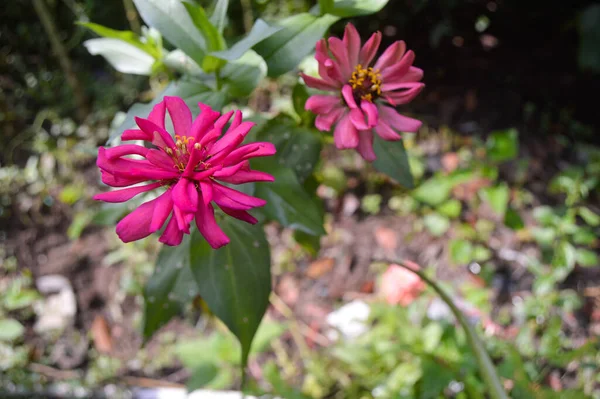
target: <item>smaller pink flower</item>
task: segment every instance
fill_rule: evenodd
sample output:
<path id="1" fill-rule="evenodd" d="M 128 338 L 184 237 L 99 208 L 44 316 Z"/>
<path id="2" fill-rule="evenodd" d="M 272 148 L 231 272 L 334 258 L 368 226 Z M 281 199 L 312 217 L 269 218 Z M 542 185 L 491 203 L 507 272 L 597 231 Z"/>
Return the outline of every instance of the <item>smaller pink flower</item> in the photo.
<path id="1" fill-rule="evenodd" d="M 395 305 L 399 304 L 403 306 L 407 306 L 415 300 L 425 288 L 425 284 L 418 275 L 407 270 L 395 264 L 391 264 L 382 276 L 380 291 L 388 304 Z M 416 264 L 412 264 L 414 267 Z"/>
<path id="2" fill-rule="evenodd" d="M 415 56 L 411 50 L 407 51 L 404 41 L 398 41 L 389 46 L 379 58 L 375 59 L 381 40 L 381 32 L 376 32 L 361 48 L 361 39 L 353 24 L 347 24 L 343 39 L 332 37 L 327 40 L 322 39 L 317 43 L 315 57 L 319 65 L 319 74 L 321 79 L 302 74 L 306 86 L 334 93 L 328 95 L 322 94 L 310 96 L 305 105 L 305 109 L 317 114 L 315 125 L 320 131 L 330 131 L 334 125 L 334 142 L 338 149 L 355 148 L 366 161 L 374 161 L 376 156 L 373 150 L 373 129 L 383 140 L 392 141 L 401 140 L 400 132 L 417 132 L 423 122 L 401 115 L 395 110 L 396 106 L 409 103 L 423 89 L 424 84 L 419 82 L 423 76 L 423 70 L 412 66 Z"/>
<path id="3" fill-rule="evenodd" d="M 167 96 L 154 107 L 147 118 L 135 118 L 139 128 L 123 131 L 122 140 L 144 140 L 146 145 L 124 144 L 109 148 L 99 148 L 97 163 L 104 183 L 121 189 L 95 195 L 94 199 L 114 203 L 125 202 L 142 193 L 157 190 L 162 191 L 156 198 L 142 204 L 118 223 L 116 227 L 117 234 L 124 243 L 144 238 L 166 226 L 158 241 L 172 246 L 179 245 L 185 234 L 190 234 L 190 224 L 194 220 L 199 231 L 213 248 L 218 248 L 229 243 L 230 239 L 217 224 L 213 204 L 219 207 L 225 214 L 252 224 L 258 222 L 247 210 L 265 205 L 266 201 L 233 189 L 228 185 L 236 185 L 250 182 L 273 181 L 273 176 L 263 172 L 250 169 L 249 159 L 273 155 L 276 151 L 273 144 L 266 142 L 242 143 L 254 124 L 250 122 L 242 122 L 241 111 L 231 111 L 222 115 L 200 102 L 201 114 L 193 120 L 191 111 L 181 98 Z M 165 119 L 167 110 L 174 129 L 174 137 L 166 130 Z M 231 118 L 230 126 L 222 133 Z"/>

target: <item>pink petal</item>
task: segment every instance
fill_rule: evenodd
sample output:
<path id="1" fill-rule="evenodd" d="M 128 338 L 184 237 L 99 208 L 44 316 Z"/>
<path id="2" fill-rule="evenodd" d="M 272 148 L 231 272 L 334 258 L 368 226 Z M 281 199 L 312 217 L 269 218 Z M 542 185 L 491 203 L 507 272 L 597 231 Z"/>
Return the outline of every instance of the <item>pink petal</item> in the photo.
<path id="1" fill-rule="evenodd" d="M 250 182 L 270 182 L 274 181 L 274 177 L 267 173 L 259 171 L 247 170 L 240 170 L 235 174 L 231 176 L 227 177 L 220 177 L 215 174 L 215 178 L 221 181 L 232 184 L 242 184 Z"/>
<path id="2" fill-rule="evenodd" d="M 351 122 L 349 114 L 347 114 L 341 118 L 334 131 L 334 141 L 335 145 L 338 149 L 355 148 L 358 144 L 359 139 L 358 137 L 358 133 L 356 129 Z"/>
<path id="3" fill-rule="evenodd" d="M 149 141 L 152 139 L 151 138 L 148 134 L 143 131 L 139 129 L 128 129 L 123 132 L 121 138 L 122 141 L 135 140 L 142 140 Z"/>
<path id="4" fill-rule="evenodd" d="M 213 156 L 209 159 L 211 163 L 217 163 L 221 161 L 226 157 L 236 148 L 244 141 L 244 135 L 231 133 L 226 136 L 217 142 L 213 148 L 208 153 Z"/>
<path id="5" fill-rule="evenodd" d="M 143 193 L 152 190 L 161 186 L 161 182 L 158 182 L 143 186 L 137 186 L 125 189 L 117 190 L 98 194 L 93 197 L 94 200 L 97 200 L 112 203 L 119 203 L 127 201 L 141 193 Z"/>
<path id="6" fill-rule="evenodd" d="M 128 155 L 139 155 L 145 157 L 149 149 L 139 145 L 131 144 L 125 144 L 123 145 L 119 145 L 115 147 L 110 148 L 106 148 L 105 155 L 110 160 Z"/>
<path id="7" fill-rule="evenodd" d="M 394 82 L 392 83 L 384 83 L 381 88 L 383 93 L 384 92 L 392 92 L 398 90 L 408 90 L 417 88 L 421 88 L 425 85 L 424 84 L 419 82 Z M 392 94 L 396 94 L 394 93 L 389 93 Z"/>
<path id="8" fill-rule="evenodd" d="M 172 179 L 178 177 L 179 175 L 178 171 L 170 171 L 159 168 L 153 165 L 149 162 L 145 160 L 135 160 L 119 158 L 118 159 L 110 160 L 103 158 L 99 155 L 97 162 L 97 164 L 101 169 L 106 171 L 117 177 L 121 177 L 132 180 L 159 180 Z"/>
<path id="9" fill-rule="evenodd" d="M 255 224 L 259 221 L 249 213 L 246 211 L 240 210 L 224 207 L 220 207 L 225 213 L 235 218 L 246 222 L 251 224 Z"/>
<path id="10" fill-rule="evenodd" d="M 348 23 L 345 28 L 343 39 L 344 44 L 348 50 L 348 60 L 351 66 L 359 64 L 359 55 L 361 43 L 361 39 L 359 34 L 354 26 L 350 23 Z"/>
<path id="11" fill-rule="evenodd" d="M 172 158 L 165 153 L 161 150 L 155 149 L 150 149 L 146 155 L 146 159 L 151 163 L 156 166 L 162 169 L 169 170 L 177 171 L 178 170 Z"/>
<path id="12" fill-rule="evenodd" d="M 329 112 L 325 114 L 318 115 L 315 121 L 315 126 L 321 131 L 330 131 L 333 124 L 341 118 L 345 111 L 344 107 L 339 106 L 333 109 Z"/>
<path id="13" fill-rule="evenodd" d="M 221 130 L 227 123 L 231 118 L 231 117 L 234 113 L 234 111 L 230 111 L 225 114 L 222 115 L 215 121 L 214 126 L 217 129 Z"/>
<path id="14" fill-rule="evenodd" d="M 116 226 L 116 232 L 120 239 L 125 243 L 135 241 L 146 237 L 152 233 L 150 226 L 156 201 L 155 199 L 142 204 L 137 208 L 118 222 Z"/>
<path id="15" fill-rule="evenodd" d="M 177 224 L 178 229 L 182 231 L 187 234 L 190 234 L 190 223 L 194 218 L 194 213 L 181 210 L 175 203 L 173 209 L 173 210 Z"/>
<path id="16" fill-rule="evenodd" d="M 212 128 L 215 121 L 219 118 L 220 114 L 219 112 L 213 110 L 210 106 L 200 103 L 199 102 L 199 107 L 201 111 L 198 117 L 194 121 L 190 129 L 190 135 L 194 138 L 194 142 L 199 142 Z"/>
<path id="17" fill-rule="evenodd" d="M 395 41 L 392 45 L 388 47 L 375 63 L 374 68 L 375 69 L 380 71 L 399 62 L 404 53 L 406 49 L 405 41 Z"/>
<path id="18" fill-rule="evenodd" d="M 396 105 L 400 105 L 408 103 L 417 96 L 424 87 L 424 84 L 420 83 L 404 83 L 409 84 L 413 86 L 407 90 L 405 90 L 398 92 L 390 92 L 384 93 L 385 98 L 393 104 Z"/>
<path id="19" fill-rule="evenodd" d="M 123 187 L 132 185 L 140 183 L 147 180 L 145 177 L 137 178 L 130 178 L 115 176 L 111 173 L 101 169 L 101 181 L 105 184 L 114 187 Z"/>
<path id="20" fill-rule="evenodd" d="M 183 212 L 196 212 L 198 208 L 198 192 L 195 187 L 193 182 L 185 178 L 181 178 L 173 187 L 172 192 L 172 196 L 174 204 Z"/>
<path id="21" fill-rule="evenodd" d="M 343 80 L 347 80 L 350 78 L 352 71 L 352 67 L 349 60 L 348 50 L 343 41 L 338 38 L 334 37 L 330 37 L 328 40 L 329 48 L 333 55 L 336 59 L 340 68 L 341 76 Z"/>
<path id="22" fill-rule="evenodd" d="M 218 205 L 228 207 L 233 209 L 246 210 L 256 207 L 260 207 L 265 205 L 267 201 L 246 194 L 221 185 L 217 183 L 213 183 L 213 201 Z"/>
<path id="23" fill-rule="evenodd" d="M 365 113 L 367 115 L 369 128 L 375 127 L 377 125 L 378 121 L 378 113 L 377 106 L 374 104 L 370 102 L 366 101 L 362 101 L 361 104 L 361 108 Z"/>
<path id="24" fill-rule="evenodd" d="M 331 59 L 327 59 L 323 64 L 324 69 L 327 79 L 323 78 L 327 81 L 337 82 L 334 86 L 339 87 L 345 83 L 348 79 L 343 76 L 341 69 L 341 67 L 338 62 Z"/>
<path id="25" fill-rule="evenodd" d="M 163 128 L 157 125 L 151 121 L 143 118 L 136 117 L 135 119 L 138 126 L 144 131 L 151 137 L 151 141 L 154 145 L 163 149 L 167 148 L 174 148 L 175 145 L 173 139 L 169 133 Z"/>
<path id="26" fill-rule="evenodd" d="M 380 120 L 378 124 L 375 128 L 376 133 L 383 139 L 387 141 L 396 141 L 401 139 L 401 136 L 396 132 L 385 122 L 381 120 Z"/>
<path id="27" fill-rule="evenodd" d="M 395 81 L 401 79 L 408 71 L 415 59 L 415 55 L 413 51 L 409 49 L 406 53 L 398 63 L 386 68 L 381 71 L 381 77 L 383 81 Z"/>
<path id="28" fill-rule="evenodd" d="M 239 163 L 241 161 L 256 157 L 262 157 L 274 155 L 276 152 L 276 148 L 272 143 L 268 142 L 255 142 L 240 147 L 231 152 L 222 162 L 222 164 L 227 165 L 231 165 Z"/>
<path id="29" fill-rule="evenodd" d="M 357 147 L 357 150 L 359 153 L 366 161 L 371 162 L 375 160 L 376 156 L 373 149 L 373 134 L 370 130 L 366 131 L 359 132 L 359 143 Z"/>
<path id="30" fill-rule="evenodd" d="M 411 66 L 408 71 L 401 79 L 402 82 L 415 82 L 420 81 L 423 77 L 423 70 L 419 68 L 412 66 Z"/>
<path id="31" fill-rule="evenodd" d="M 214 178 L 228 177 L 232 176 L 236 173 L 243 169 L 249 170 L 249 161 L 244 161 L 235 165 L 229 166 L 222 169 L 216 172 L 215 171 Z"/>
<path id="32" fill-rule="evenodd" d="M 322 114 L 330 112 L 333 108 L 340 104 L 340 100 L 339 96 L 325 95 L 313 95 L 307 99 L 305 105 L 305 109 L 312 112 L 316 114 Z"/>
<path id="33" fill-rule="evenodd" d="M 355 109 L 351 109 L 349 115 L 350 115 L 350 119 L 352 123 L 357 130 L 367 130 L 369 127 L 366 122 L 365 120 L 365 116 L 360 108 L 355 108 Z"/>
<path id="34" fill-rule="evenodd" d="M 212 205 L 207 205 L 201 204 L 196 215 L 196 223 L 198 229 L 212 248 L 215 249 L 219 248 L 229 243 L 229 239 L 216 222 Z"/>
<path id="35" fill-rule="evenodd" d="M 336 91 L 339 86 L 321 79 L 317 78 L 301 73 L 301 76 L 307 86 L 313 88 L 321 90 L 332 91 Z"/>
<path id="36" fill-rule="evenodd" d="M 172 213 L 173 209 L 172 193 L 171 189 L 169 189 L 156 199 L 155 207 L 151 221 L 150 227 L 150 231 L 154 232 L 159 230 L 164 224 L 170 214 Z"/>
<path id="37" fill-rule="evenodd" d="M 329 59 L 329 55 L 328 50 L 327 43 L 325 39 L 321 39 L 316 43 L 316 47 L 315 58 L 319 63 L 323 63 L 327 60 Z"/>
<path id="38" fill-rule="evenodd" d="M 200 172 L 196 172 L 191 176 L 192 180 L 200 182 L 201 181 L 206 179 L 210 177 L 217 171 L 221 169 L 222 169 L 222 165 L 217 165 L 215 166 Z"/>
<path id="39" fill-rule="evenodd" d="M 207 205 L 212 201 L 213 195 L 212 183 L 207 182 L 203 181 L 200 181 L 199 186 L 200 184 L 200 189 L 204 204 Z"/>
<path id="40" fill-rule="evenodd" d="M 422 125 L 421 121 L 408 117 L 402 115 L 392 108 L 384 106 L 380 106 L 379 108 L 381 119 L 392 127 L 400 131 L 405 132 L 417 132 Z"/>
<path id="41" fill-rule="evenodd" d="M 354 98 L 354 94 L 351 86 L 347 84 L 343 86 L 342 91 L 342 95 L 348 106 L 352 109 L 358 108 Z"/>
<path id="42" fill-rule="evenodd" d="M 241 111 L 237 110 L 235 113 L 234 118 L 228 130 L 228 132 L 235 129 L 239 126 L 241 125 L 243 116 Z"/>
<path id="43" fill-rule="evenodd" d="M 380 32 L 375 32 L 370 38 L 363 46 L 360 52 L 359 57 L 359 63 L 364 67 L 368 67 L 375 56 L 380 45 L 382 36 Z"/>
<path id="44" fill-rule="evenodd" d="M 192 115 L 190 110 L 186 103 L 179 97 L 169 96 L 165 96 L 164 100 L 173 124 L 175 134 L 182 136 L 186 136 L 190 133 L 190 129 L 192 124 Z"/>
<path id="45" fill-rule="evenodd" d="M 156 125 L 164 129 L 165 127 L 165 118 L 166 110 L 165 103 L 164 99 L 154 106 L 149 115 L 147 119 L 154 123 Z"/>
<path id="46" fill-rule="evenodd" d="M 159 239 L 159 241 L 167 245 L 171 246 L 175 246 L 179 245 L 182 241 L 184 233 L 178 228 L 175 216 L 173 215 L 167 225 L 163 233 Z"/>

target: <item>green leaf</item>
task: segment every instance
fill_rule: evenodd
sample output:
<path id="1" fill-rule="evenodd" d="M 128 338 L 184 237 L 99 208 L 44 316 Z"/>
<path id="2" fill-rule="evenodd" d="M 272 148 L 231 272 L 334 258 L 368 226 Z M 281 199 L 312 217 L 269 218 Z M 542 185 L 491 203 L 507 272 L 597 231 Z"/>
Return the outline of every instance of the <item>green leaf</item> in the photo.
<path id="1" fill-rule="evenodd" d="M 224 86 L 223 90 L 233 97 L 245 97 L 249 95 L 266 75 L 267 71 L 267 67 L 265 61 L 255 51 L 249 50 L 240 58 L 227 64 L 221 71 L 221 77 L 223 78 Z"/>
<path id="2" fill-rule="evenodd" d="M 300 118 L 302 122 L 305 126 L 313 126 L 314 115 L 309 111 L 305 110 L 305 104 L 309 96 L 306 86 L 298 82 L 294 87 L 292 91 L 292 102 L 294 110 Z"/>
<path id="3" fill-rule="evenodd" d="M 230 217 L 218 222 L 231 241 L 229 244 L 217 250 L 212 249 L 197 230 L 192 233 L 192 242 L 190 248 L 190 259 L 192 271 L 200 294 L 214 314 L 223 321 L 240 342 L 242 350 L 241 362 L 242 366 L 246 365 L 252 341 L 268 305 L 271 289 L 270 258 L 269 246 L 261 225 L 250 225 Z"/>
<path id="4" fill-rule="evenodd" d="M 287 18 L 278 23 L 282 30 L 257 44 L 254 48 L 267 62 L 269 76 L 276 77 L 295 68 L 304 57 L 314 50 L 316 42 L 321 39 L 329 27 L 340 18 L 328 14 L 318 17 L 308 13 L 302 13 Z"/>
<path id="5" fill-rule="evenodd" d="M 202 83 L 189 79 L 182 79 L 172 82 L 150 103 L 136 103 L 129 109 L 123 122 L 116 128 L 111 133 L 107 143 L 109 144 L 126 129 L 136 127 L 134 118 L 138 116 L 146 118 L 154 106 L 163 100 L 164 96 L 177 96 L 182 98 L 191 109 L 192 113 L 197 115 L 199 113 L 198 104 L 200 102 L 207 104 L 216 109 L 220 110 L 226 102 L 227 98 L 226 94 L 221 91 L 217 93 Z"/>
<path id="6" fill-rule="evenodd" d="M 254 345 L 253 348 L 255 353 L 261 353 L 267 351 L 270 347 L 272 342 L 279 338 L 288 328 L 285 324 L 273 321 L 267 320 L 261 324 L 256 333 Z"/>
<path id="7" fill-rule="evenodd" d="M 508 161 L 515 158 L 518 154 L 519 146 L 517 130 L 515 128 L 506 130 L 493 132 L 488 138 L 486 144 L 488 157 L 493 161 L 498 162 Z"/>
<path id="8" fill-rule="evenodd" d="M 589 225 L 594 227 L 600 225 L 600 215 L 597 214 L 592 211 L 588 208 L 586 207 L 579 207 L 578 209 L 578 213 L 581 218 Z"/>
<path id="9" fill-rule="evenodd" d="M 473 246 L 470 241 L 466 240 L 458 239 L 450 241 L 449 246 L 450 251 L 450 255 L 452 262 L 459 265 L 463 265 L 467 264 L 472 260 L 473 250 Z"/>
<path id="10" fill-rule="evenodd" d="M 91 55 L 101 55 L 118 71 L 122 73 L 141 75 L 151 75 L 153 66 L 155 62 L 153 56 L 148 53 L 129 43 L 119 39 L 105 38 L 88 39 L 83 44 Z"/>
<path id="11" fill-rule="evenodd" d="M 280 165 L 284 165 L 293 170 L 302 184 L 312 173 L 316 164 L 320 160 L 321 142 L 319 138 L 312 129 L 298 127 L 292 119 L 283 115 L 281 115 L 268 121 L 258 133 L 257 138 L 258 141 L 268 141 L 275 145 L 277 152 L 274 157 Z"/>
<path id="12" fill-rule="evenodd" d="M 201 364 L 195 368 L 190 376 L 186 382 L 186 386 L 189 392 L 202 388 L 212 381 L 218 376 L 219 370 L 215 364 L 211 362 L 207 362 Z"/>
<path id="13" fill-rule="evenodd" d="M 458 218 L 460 215 L 462 206 L 460 201 L 455 199 L 451 199 L 438 206 L 436 210 L 441 214 L 453 219 Z"/>
<path id="14" fill-rule="evenodd" d="M 318 4 L 320 11 L 321 15 L 327 13 L 332 13 L 334 6 L 334 4 L 335 0 L 318 0 Z"/>
<path id="15" fill-rule="evenodd" d="M 101 25 L 89 22 L 78 22 L 78 24 L 87 28 L 102 37 L 107 38 L 118 39 L 138 48 L 143 51 L 146 52 L 155 58 L 159 58 L 161 54 L 159 49 L 141 41 L 138 35 L 131 31 L 122 31 L 111 29 Z"/>
<path id="16" fill-rule="evenodd" d="M 18 321 L 14 319 L 9 318 L 5 319 L 0 319 L 0 341 L 13 341 L 21 337 L 24 333 L 25 329 L 23 325 Z"/>
<path id="17" fill-rule="evenodd" d="M 311 235 L 297 229 L 294 233 L 294 240 L 305 250 L 313 257 L 317 256 L 321 246 L 320 241 L 321 237 L 319 236 Z"/>
<path id="18" fill-rule="evenodd" d="M 255 195 L 266 200 L 267 204 L 261 209 L 268 218 L 278 221 L 283 226 L 299 230 L 312 235 L 321 235 L 325 234 L 323 226 L 323 212 L 317 204 L 317 199 L 306 193 L 292 170 L 279 164 L 275 159 L 256 159 L 252 161 L 253 168 L 267 171 L 275 177 L 275 181 L 267 183 L 256 183 Z"/>
<path id="19" fill-rule="evenodd" d="M 579 67 L 583 69 L 588 69 L 596 73 L 600 72 L 600 55 L 597 50 L 600 45 L 600 5 L 596 4 L 592 4 L 582 11 L 578 20 L 578 29 L 580 37 L 580 41 L 578 55 L 578 59 Z"/>
<path id="20" fill-rule="evenodd" d="M 425 226 L 430 232 L 433 235 L 438 237 L 443 235 L 450 227 L 450 221 L 447 217 L 435 212 L 427 214 L 423 219 L 423 222 Z"/>
<path id="21" fill-rule="evenodd" d="M 348 18 L 373 14 L 381 10 L 388 2 L 388 0 L 337 0 L 332 3 L 334 3 L 333 8 L 323 12 L 325 12 L 343 18 Z"/>
<path id="22" fill-rule="evenodd" d="M 591 267 L 599 265 L 600 263 L 598 256 L 594 251 L 581 248 L 576 249 L 576 260 L 578 264 L 584 267 Z"/>
<path id="23" fill-rule="evenodd" d="M 214 8 L 212 16 L 211 15 L 210 21 L 217 29 L 219 33 L 223 32 L 225 26 L 227 15 L 227 11 L 229 3 L 229 0 L 217 0 Z"/>
<path id="24" fill-rule="evenodd" d="M 439 176 L 435 176 L 424 182 L 412 192 L 414 198 L 423 203 L 433 206 L 441 204 L 449 198 L 452 188 L 452 184 L 448 179 Z"/>
<path id="25" fill-rule="evenodd" d="M 414 187 L 414 182 L 405 148 L 402 141 L 384 141 L 376 134 L 374 134 L 374 151 L 378 158 L 372 163 L 375 169 L 385 174 L 396 181 L 404 187 L 410 189 Z"/>
<path id="26" fill-rule="evenodd" d="M 229 61 L 233 61 L 241 57 L 249 50 L 258 43 L 268 38 L 281 30 L 283 27 L 275 26 L 271 26 L 261 19 L 257 19 L 248 35 L 243 39 L 234 44 L 230 49 L 221 51 L 215 51 L 210 55 Z"/>
<path id="27" fill-rule="evenodd" d="M 486 187 L 480 190 L 480 195 L 484 201 L 488 202 L 493 211 L 500 216 L 504 218 L 508 204 L 510 194 L 508 186 L 504 183 L 496 186 Z"/>
<path id="28" fill-rule="evenodd" d="M 508 207 L 504 219 L 504 224 L 511 229 L 515 230 L 519 230 L 525 227 L 524 222 L 520 215 L 516 210 L 511 207 Z"/>
<path id="29" fill-rule="evenodd" d="M 143 336 L 146 341 L 173 317 L 181 313 L 185 305 L 191 302 L 198 292 L 190 266 L 189 252 L 190 242 L 188 235 L 181 244 L 175 247 L 163 246 L 156 261 L 155 271 L 146 284 L 144 291 L 144 301 Z"/>
<path id="30" fill-rule="evenodd" d="M 186 2 L 183 3 L 193 23 L 204 38 L 206 42 L 206 50 L 209 52 L 219 51 L 226 48 L 225 40 L 217 28 L 211 22 L 206 14 L 205 10 L 199 5 Z M 206 72 L 212 72 L 219 69 L 224 66 L 226 62 L 212 56 L 205 56 L 201 65 Z"/>
<path id="31" fill-rule="evenodd" d="M 147 24 L 157 29 L 170 43 L 184 51 L 190 57 L 199 65 L 201 65 L 207 49 L 205 40 L 194 24 L 181 0 L 133 0 L 140 15 Z"/>

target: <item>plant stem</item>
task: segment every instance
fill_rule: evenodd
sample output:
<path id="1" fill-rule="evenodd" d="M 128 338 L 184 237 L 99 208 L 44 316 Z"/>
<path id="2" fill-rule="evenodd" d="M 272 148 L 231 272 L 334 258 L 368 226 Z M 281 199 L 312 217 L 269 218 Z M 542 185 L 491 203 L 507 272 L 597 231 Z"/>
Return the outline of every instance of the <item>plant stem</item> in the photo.
<path id="1" fill-rule="evenodd" d="M 253 23 L 253 17 L 252 4 L 251 0 L 241 0 L 241 3 L 243 15 L 243 21 L 244 29 L 247 33 L 251 30 Z"/>
<path id="2" fill-rule="evenodd" d="M 139 35 L 140 35 L 141 31 L 141 25 L 139 19 L 138 14 L 132 0 L 123 0 L 123 3 L 126 14 L 126 17 L 130 25 L 132 31 Z"/>
<path id="3" fill-rule="evenodd" d="M 450 296 L 436 283 L 424 274 L 424 273 L 409 266 L 400 261 L 386 261 L 386 263 L 393 263 L 418 275 L 424 281 L 436 291 L 436 292 L 449 307 L 461 326 L 464 330 L 467 337 L 467 341 L 474 353 L 482 376 L 487 385 L 490 396 L 494 399 L 509 399 L 503 387 L 492 361 L 486 351 L 484 345 L 473 328 L 463 314 L 454 303 Z"/>
<path id="4" fill-rule="evenodd" d="M 87 113 L 87 102 L 81 86 L 73 69 L 72 64 L 64 45 L 61 40 L 57 29 L 51 14 L 44 0 L 33 0 L 33 5 L 36 12 L 48 37 L 54 54 L 58 60 L 66 80 L 74 95 L 77 109 L 76 111 L 78 119 L 82 121 L 85 117 Z"/>

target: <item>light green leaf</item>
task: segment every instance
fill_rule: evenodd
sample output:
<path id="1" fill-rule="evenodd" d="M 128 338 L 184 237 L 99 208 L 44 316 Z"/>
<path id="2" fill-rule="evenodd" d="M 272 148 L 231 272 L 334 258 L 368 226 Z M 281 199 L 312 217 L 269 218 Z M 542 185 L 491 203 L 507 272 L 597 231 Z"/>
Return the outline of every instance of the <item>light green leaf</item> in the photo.
<path id="1" fill-rule="evenodd" d="M 207 49 L 205 40 L 194 24 L 181 0 L 133 0 L 140 15 L 147 24 L 157 29 L 172 44 L 182 50 L 195 61 L 198 65 L 202 65 L 203 59 Z"/>
<path id="2" fill-rule="evenodd" d="M 186 382 L 186 386 L 189 392 L 194 391 L 204 387 L 216 378 L 219 372 L 219 370 L 215 364 L 211 362 L 207 362 L 199 365 L 192 370 L 192 373 Z"/>
<path id="3" fill-rule="evenodd" d="M 299 230 L 312 235 L 323 235 L 325 232 L 323 227 L 324 215 L 317 203 L 318 199 L 309 195 L 302 187 L 293 171 L 273 159 L 254 159 L 252 163 L 254 169 L 267 171 L 275 177 L 275 181 L 267 183 L 256 183 L 255 196 L 267 200 L 267 205 L 260 210 L 269 218 L 277 221 L 283 226 Z"/>
<path id="4" fill-rule="evenodd" d="M 268 305 L 271 289 L 270 256 L 269 246 L 261 225 L 250 225 L 230 217 L 218 222 L 231 241 L 229 244 L 217 250 L 213 250 L 197 230 L 192 233 L 192 242 L 190 248 L 190 259 L 192 271 L 200 294 L 214 314 L 223 321 L 240 342 L 242 350 L 241 363 L 244 368 L 246 364 L 252 341 Z"/>
<path id="5" fill-rule="evenodd" d="M 304 126 L 312 126 L 314 119 L 314 114 L 311 112 L 306 110 L 305 107 L 306 102 L 309 98 L 309 94 L 306 88 L 306 86 L 298 82 L 294 87 L 292 91 L 292 102 L 294 110 L 299 117 L 301 121 Z"/>
<path id="6" fill-rule="evenodd" d="M 407 155 L 402 141 L 384 141 L 376 134 L 374 134 L 374 151 L 378 158 L 372 163 L 375 169 L 385 174 L 396 181 L 404 187 L 410 189 L 414 187 L 414 183 Z"/>
<path id="7" fill-rule="evenodd" d="M 317 41 L 322 38 L 324 34 L 331 25 L 340 18 L 328 14 L 318 17 L 308 13 L 302 13 L 287 18 L 277 24 L 282 30 L 257 44 L 254 48 L 267 62 L 269 76 L 276 77 L 295 68 L 304 57 L 314 50 Z"/>
<path id="8" fill-rule="evenodd" d="M 0 341 L 13 341 L 21 337 L 24 333 L 24 326 L 18 321 L 14 319 L 7 318 L 5 319 L 0 319 Z"/>
<path id="9" fill-rule="evenodd" d="M 210 21 L 217 29 L 219 33 L 223 32 L 225 26 L 227 15 L 227 11 L 229 3 L 229 0 L 217 0 L 214 8 L 212 16 L 210 17 Z"/>
<path id="10" fill-rule="evenodd" d="M 269 141 L 275 145 L 277 152 L 274 157 L 282 165 L 284 165 L 293 170 L 301 184 L 305 181 L 308 176 L 310 176 L 316 164 L 320 160 L 321 143 L 320 139 L 311 129 L 298 127 L 292 119 L 285 116 L 281 115 L 272 119 L 266 123 L 257 135 L 257 141 Z"/>
<path id="11" fill-rule="evenodd" d="M 87 28 L 102 37 L 107 38 L 118 39 L 138 48 L 143 51 L 148 53 L 155 59 L 160 57 L 161 49 L 159 49 L 141 41 L 138 35 L 131 31 L 122 31 L 111 29 L 101 25 L 89 22 L 78 22 L 78 24 Z"/>
<path id="12" fill-rule="evenodd" d="M 466 265 L 472 260 L 473 250 L 473 246 L 471 242 L 467 240 L 457 239 L 450 241 L 449 245 L 451 261 L 455 264 L 462 265 Z"/>
<path id="13" fill-rule="evenodd" d="M 597 214 L 590 210 L 589 208 L 585 207 L 579 207 L 578 209 L 578 213 L 581 218 L 583 218 L 586 223 L 591 226 L 596 226 L 600 225 L 600 215 Z"/>
<path id="14" fill-rule="evenodd" d="M 88 39 L 83 44 L 91 55 L 101 55 L 118 71 L 122 73 L 141 75 L 151 75 L 155 60 L 150 54 L 129 43 L 119 39 L 106 38 Z"/>
<path id="15" fill-rule="evenodd" d="M 452 187 L 451 181 L 441 176 L 436 176 L 427 180 L 414 190 L 412 194 L 414 198 L 423 203 L 433 206 L 441 204 L 449 198 Z"/>
<path id="16" fill-rule="evenodd" d="M 325 12 L 339 17 L 346 18 L 373 14 L 381 10 L 388 2 L 388 0 L 335 0 L 333 8 Z"/>
<path id="17" fill-rule="evenodd" d="M 510 129 L 506 130 L 493 132 L 488 138 L 486 143 L 487 153 L 490 159 L 497 162 L 504 162 L 515 158 L 518 154 L 519 149 L 518 132 L 516 129 Z"/>
<path id="18" fill-rule="evenodd" d="M 499 216 L 504 217 L 508 204 L 510 194 L 508 186 L 504 183 L 503 183 L 496 186 L 486 187 L 480 190 L 480 195 L 484 201 L 488 202 L 493 211 Z"/>
<path id="19" fill-rule="evenodd" d="M 267 71 L 267 67 L 265 61 L 254 50 L 248 50 L 241 58 L 229 63 L 221 70 L 221 74 L 224 84 L 223 90 L 233 97 L 245 97 L 249 95 L 266 75 Z"/>
<path id="20" fill-rule="evenodd" d="M 144 291 L 144 301 L 143 336 L 146 341 L 173 317 L 181 313 L 185 305 L 191 302 L 198 292 L 190 266 L 189 248 L 190 244 L 189 236 L 186 236 L 181 244 L 175 247 L 163 246 L 157 259 L 154 273 L 147 282 Z"/>
<path id="21" fill-rule="evenodd" d="M 224 50 L 226 46 L 225 40 L 217 28 L 210 21 L 205 11 L 200 5 L 184 2 L 183 4 L 194 24 L 206 41 L 206 50 L 209 52 Z M 201 65 L 205 72 L 212 72 L 219 69 L 224 66 L 226 62 L 211 56 L 205 56 Z"/>
<path id="22" fill-rule="evenodd" d="M 271 26 L 261 19 L 257 19 L 251 30 L 245 38 L 240 40 L 227 50 L 211 52 L 211 55 L 225 60 L 232 61 L 236 60 L 241 57 L 249 50 L 258 43 L 266 39 L 279 31 L 283 28 L 279 26 Z"/>
<path id="23" fill-rule="evenodd" d="M 582 248 L 578 248 L 576 251 L 576 260 L 578 264 L 584 267 L 589 267 L 598 266 L 600 263 L 598 256 L 594 251 Z"/>
<path id="24" fill-rule="evenodd" d="M 256 333 L 254 340 L 254 344 L 253 348 L 255 353 L 259 353 L 267 351 L 270 347 L 272 342 L 279 338 L 288 328 L 285 324 L 273 321 L 267 320 L 261 324 Z"/>
<path id="25" fill-rule="evenodd" d="M 332 13 L 334 6 L 335 0 L 318 0 L 318 4 L 320 11 L 320 15 L 327 13 Z"/>
<path id="26" fill-rule="evenodd" d="M 441 236 L 449 229 L 450 225 L 450 221 L 447 217 L 435 212 L 427 214 L 423 219 L 424 226 L 430 231 L 430 233 L 435 236 Z"/>
<path id="27" fill-rule="evenodd" d="M 436 210 L 441 214 L 453 219 L 458 217 L 460 214 L 462 206 L 460 201 L 455 199 L 451 199 L 438 206 Z"/>

